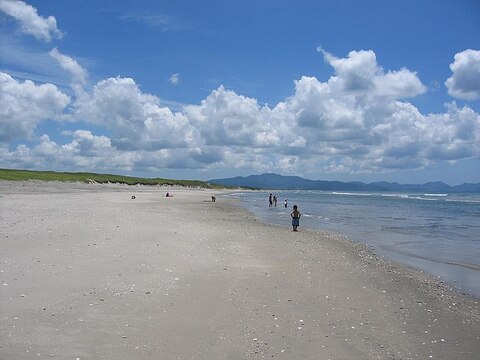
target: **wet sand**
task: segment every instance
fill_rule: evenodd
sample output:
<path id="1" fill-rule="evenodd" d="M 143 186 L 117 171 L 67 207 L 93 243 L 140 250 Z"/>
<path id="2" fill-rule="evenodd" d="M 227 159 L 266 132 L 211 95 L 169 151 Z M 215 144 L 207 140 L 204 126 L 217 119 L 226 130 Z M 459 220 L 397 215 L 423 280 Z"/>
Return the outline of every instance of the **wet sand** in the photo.
<path id="1" fill-rule="evenodd" d="M 363 246 L 331 233 L 301 229 L 297 234 L 289 228 L 265 225 L 232 201 L 217 195 L 217 202 L 210 202 L 213 191 L 134 186 L 29 182 L 0 182 L 0 290 L 0 359 L 263 359 L 477 359 L 480 352 L 480 322 L 478 299 L 455 292 L 428 275 L 382 260 Z M 174 194 L 173 198 L 163 197 L 167 191 Z"/>

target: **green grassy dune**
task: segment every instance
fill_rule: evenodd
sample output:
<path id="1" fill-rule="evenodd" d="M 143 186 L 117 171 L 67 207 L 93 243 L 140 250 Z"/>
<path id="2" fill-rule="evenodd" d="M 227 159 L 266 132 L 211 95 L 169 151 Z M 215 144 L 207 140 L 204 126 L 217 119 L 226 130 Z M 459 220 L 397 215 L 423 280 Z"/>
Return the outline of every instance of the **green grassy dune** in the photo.
<path id="1" fill-rule="evenodd" d="M 92 182 L 101 183 L 115 183 L 133 185 L 141 184 L 142 185 L 165 185 L 191 187 L 212 188 L 224 188 L 224 187 L 197 180 L 179 180 L 156 178 L 141 178 L 108 174 L 86 173 L 81 172 L 77 173 L 64 172 L 44 171 L 16 170 L 6 169 L 0 169 L 0 180 L 21 181 L 32 180 L 49 181 L 72 182 L 77 182 L 88 183 Z"/>

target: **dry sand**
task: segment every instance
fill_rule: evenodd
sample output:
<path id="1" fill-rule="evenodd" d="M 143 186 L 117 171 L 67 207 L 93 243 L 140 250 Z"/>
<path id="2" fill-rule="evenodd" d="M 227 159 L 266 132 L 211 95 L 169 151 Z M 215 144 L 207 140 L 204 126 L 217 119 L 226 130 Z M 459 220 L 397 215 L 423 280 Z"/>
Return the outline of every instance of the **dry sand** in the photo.
<path id="1" fill-rule="evenodd" d="M 425 274 L 383 261 L 365 248 L 338 235 L 301 229 L 297 234 L 286 228 L 265 225 L 230 200 L 217 195 L 217 202 L 210 202 L 211 191 L 133 186 L 68 184 L 32 182 L 20 183 L 0 182 L 0 287 L 1 291 L 0 354 L 1 359 L 306 359 L 478 359 L 480 352 L 480 328 L 478 300 L 452 291 Z M 173 192 L 174 198 L 164 198 L 166 191 Z"/>

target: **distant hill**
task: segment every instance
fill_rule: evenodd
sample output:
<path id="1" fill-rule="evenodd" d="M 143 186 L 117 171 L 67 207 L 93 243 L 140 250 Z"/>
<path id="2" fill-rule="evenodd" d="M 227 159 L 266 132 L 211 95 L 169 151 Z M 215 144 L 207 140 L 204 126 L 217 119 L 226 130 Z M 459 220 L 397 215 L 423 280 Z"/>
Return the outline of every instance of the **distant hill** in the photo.
<path id="1" fill-rule="evenodd" d="M 441 193 L 464 192 L 480 192 L 480 184 L 464 184 L 456 186 L 451 186 L 442 182 L 431 182 L 423 184 L 402 184 L 386 182 L 362 183 L 364 182 L 350 182 L 311 180 L 296 176 L 284 176 L 272 173 L 265 173 L 260 175 L 252 175 L 245 177 L 238 177 L 208 180 L 208 183 L 227 186 L 250 187 L 264 189 L 291 190 L 315 190 L 338 191 L 395 191 L 408 192 Z"/>

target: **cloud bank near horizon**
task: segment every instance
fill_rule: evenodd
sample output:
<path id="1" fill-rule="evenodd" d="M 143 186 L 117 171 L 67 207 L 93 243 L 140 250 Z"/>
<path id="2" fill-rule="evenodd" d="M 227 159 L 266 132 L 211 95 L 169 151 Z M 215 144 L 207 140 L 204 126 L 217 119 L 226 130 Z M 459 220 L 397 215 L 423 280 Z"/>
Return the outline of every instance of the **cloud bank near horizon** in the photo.
<path id="1" fill-rule="evenodd" d="M 385 71 L 377 61 L 375 52 L 371 50 L 351 51 L 345 58 L 339 58 L 319 48 L 325 62 L 332 67 L 332 76 L 324 82 L 312 76 L 303 76 L 294 82 L 294 94 L 273 106 L 261 105 L 257 100 L 220 86 L 198 104 L 185 105 L 180 112 L 161 105 L 160 96 L 143 93 L 134 79 L 120 76 L 101 80 L 89 85 L 88 73 L 75 59 L 62 53 L 55 47 L 50 52 L 51 59 L 71 76 L 71 94 L 67 94 L 52 83 L 36 84 L 31 81 L 19 81 L 6 72 L 0 73 L 0 167 L 73 169 L 139 171 L 169 169 L 197 169 L 205 171 L 226 168 L 262 172 L 274 169 L 284 173 L 359 173 L 382 172 L 400 169 L 419 169 L 440 163 L 480 157 L 480 115 L 467 106 L 459 108 L 454 101 L 446 105 L 444 114 L 424 114 L 408 100 L 429 91 L 416 73 L 406 68 Z M 451 66 L 452 76 L 444 83 L 453 98 L 472 100 L 480 98 L 480 51 L 470 49 L 456 54 Z M 0 10 L 17 19 L 23 31 L 45 42 L 64 34 L 56 26 L 55 17 L 41 18 L 33 7 L 20 1 L 0 0 Z M 51 134 L 37 134 L 39 125 L 45 121 L 66 122 L 78 129 L 62 132 L 66 142 L 53 141 Z"/>

